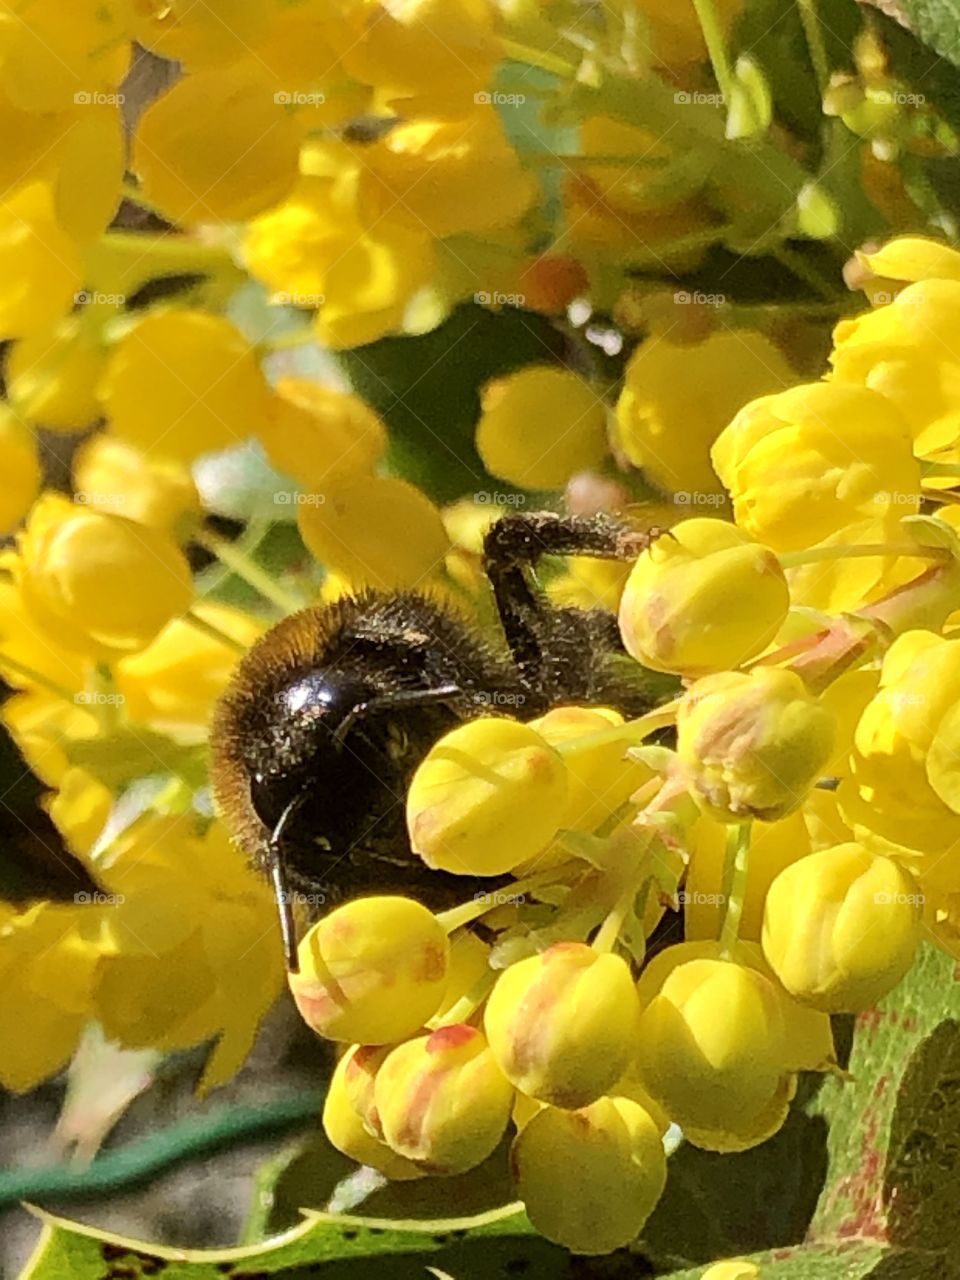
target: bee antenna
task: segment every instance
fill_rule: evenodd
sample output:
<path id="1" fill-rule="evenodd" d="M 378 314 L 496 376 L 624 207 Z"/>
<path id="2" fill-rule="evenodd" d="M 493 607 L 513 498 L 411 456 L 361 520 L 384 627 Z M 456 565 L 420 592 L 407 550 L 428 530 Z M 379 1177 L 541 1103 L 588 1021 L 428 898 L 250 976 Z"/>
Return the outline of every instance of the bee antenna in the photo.
<path id="1" fill-rule="evenodd" d="M 292 897 L 288 887 L 286 860 L 283 853 L 282 836 L 285 827 L 302 802 L 302 797 L 295 797 L 285 808 L 270 835 L 267 852 L 271 880 L 278 909 L 282 940 L 287 970 L 295 974 L 299 972 L 297 942 Z"/>

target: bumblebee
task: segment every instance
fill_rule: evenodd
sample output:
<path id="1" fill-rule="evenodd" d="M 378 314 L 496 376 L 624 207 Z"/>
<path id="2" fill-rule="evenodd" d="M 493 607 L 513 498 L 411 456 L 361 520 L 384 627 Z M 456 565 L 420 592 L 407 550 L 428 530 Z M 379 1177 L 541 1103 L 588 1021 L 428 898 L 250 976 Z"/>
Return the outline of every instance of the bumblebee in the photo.
<path id="1" fill-rule="evenodd" d="M 467 719 L 514 706 L 530 719 L 559 704 L 609 705 L 635 717 L 656 701 L 642 668 L 625 660 L 615 618 L 608 611 L 553 607 L 535 584 L 535 569 L 541 556 L 581 554 L 632 561 L 657 532 L 641 533 L 609 516 L 569 517 L 544 512 L 506 515 L 489 527 L 482 555 L 503 633 L 503 644 L 493 644 L 424 593 L 368 591 L 296 613 L 275 625 L 246 653 L 214 712 L 211 739 L 214 802 L 237 843 L 272 881 L 278 905 L 288 968 L 297 971 L 293 900 L 330 902 L 366 891 L 405 893 L 438 910 L 494 883 L 431 870 L 410 850 L 404 819 L 405 794 L 414 771 L 433 744 L 448 730 Z"/>

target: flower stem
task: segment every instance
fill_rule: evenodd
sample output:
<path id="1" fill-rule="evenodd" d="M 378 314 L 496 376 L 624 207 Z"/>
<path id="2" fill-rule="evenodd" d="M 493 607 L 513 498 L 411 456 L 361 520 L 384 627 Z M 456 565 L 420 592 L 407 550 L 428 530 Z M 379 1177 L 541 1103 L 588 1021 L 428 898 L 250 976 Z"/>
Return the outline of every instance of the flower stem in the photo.
<path id="1" fill-rule="evenodd" d="M 825 93 L 829 85 L 830 74 L 828 61 L 817 10 L 816 0 L 798 0 L 798 7 L 807 43 L 821 96 Z"/>
<path id="2" fill-rule="evenodd" d="M 874 556 L 907 556 L 912 558 L 945 561 L 952 559 L 952 553 L 947 547 L 934 547 L 917 544 L 862 544 L 858 545 L 821 547 L 785 553 L 778 556 L 781 565 L 785 570 L 825 561 Z"/>
<path id="3" fill-rule="evenodd" d="M 750 821 L 744 823 L 729 825 L 728 830 L 723 879 L 723 884 L 726 907 L 720 937 L 723 958 L 730 958 L 738 938 L 746 889 L 751 828 Z"/>
<path id="4" fill-rule="evenodd" d="M 500 42 L 505 58 L 538 68 L 565 78 L 571 79 L 576 75 L 577 66 L 554 54 L 516 41 L 505 39 Z"/>
<path id="5" fill-rule="evenodd" d="M 697 16 L 704 38 L 716 81 L 724 98 L 728 111 L 731 104 L 734 77 L 726 50 L 724 35 L 714 0 L 693 0 Z"/>
<path id="6" fill-rule="evenodd" d="M 655 730 L 669 726 L 675 723 L 679 699 L 675 699 L 633 721 L 628 721 L 621 725 L 554 744 L 554 749 L 562 755 L 571 754 L 586 747 L 602 746 L 622 741 L 625 748 L 641 743 Z"/>
<path id="7" fill-rule="evenodd" d="M 0 669 L 5 668 L 13 674 L 71 704 L 78 704 L 77 694 L 31 667 L 18 661 L 0 650 Z"/>
<path id="8" fill-rule="evenodd" d="M 285 614 L 296 612 L 301 607 L 301 603 L 276 583 L 269 573 L 231 543 L 208 532 L 202 531 L 195 536 L 195 541 L 218 559 L 235 574 Z"/>
<path id="9" fill-rule="evenodd" d="M 770 256 L 777 260 L 795 276 L 801 280 L 826 301 L 835 302 L 843 295 L 815 270 L 803 255 L 783 243 L 770 250 Z"/>
<path id="10" fill-rule="evenodd" d="M 575 872 L 582 872 L 585 868 L 584 861 L 574 858 L 559 865 L 528 876 L 504 887 L 500 892 L 515 897 L 546 884 L 562 881 Z M 484 895 L 478 898 L 437 914 L 436 918 L 448 934 L 468 923 L 498 908 L 501 904 L 490 899 L 490 895 Z"/>

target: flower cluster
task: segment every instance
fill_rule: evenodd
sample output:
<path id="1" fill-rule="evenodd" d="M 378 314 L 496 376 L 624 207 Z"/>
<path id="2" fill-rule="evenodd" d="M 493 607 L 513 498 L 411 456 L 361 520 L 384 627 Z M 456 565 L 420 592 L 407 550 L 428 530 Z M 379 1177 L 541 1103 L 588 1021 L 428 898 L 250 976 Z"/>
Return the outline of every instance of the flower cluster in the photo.
<path id="1" fill-rule="evenodd" d="M 522 706 L 487 700 L 423 759 L 406 797 L 409 843 L 428 869 L 497 886 L 436 916 L 414 900 L 376 893 L 340 904 L 305 934 L 291 992 L 307 1024 L 342 1047 L 323 1116 L 332 1143 L 392 1179 L 464 1173 L 510 1140 L 516 1189 L 540 1232 L 578 1252 L 604 1253 L 635 1239 L 660 1197 L 676 1136 L 715 1152 L 761 1143 L 783 1124 L 801 1071 L 834 1069 L 829 1014 L 865 1009 L 897 986 L 925 934 L 960 959 L 960 712 L 960 351 L 960 252 L 915 232 L 952 225 L 921 182 L 900 182 L 899 154 L 944 156 L 957 143 L 931 107 L 911 101 L 869 38 L 858 41 L 850 74 L 820 77 L 840 145 L 823 148 L 825 176 L 852 154 L 870 195 L 848 211 L 777 113 L 766 74 L 747 51 L 730 65 L 743 0 L 611 0 L 75 0 L 0 4 L 0 322 L 4 392 L 0 413 L 0 719 L 45 789 L 44 802 L 83 890 L 42 901 L 0 901 L 0 1014 L 22 1033 L 0 1039 L 0 1085 L 25 1091 L 63 1069 L 92 1021 L 117 1045 L 170 1051 L 212 1042 L 203 1088 L 235 1072 L 284 980 L 274 897 L 237 851 L 210 800 L 207 747 L 211 709 L 247 648 L 284 614 L 366 589 L 423 591 L 482 626 L 494 618 L 482 557 L 483 533 L 507 503 L 615 512 L 658 535 L 632 565 L 573 557 L 545 569 L 542 586 L 553 603 L 617 614 L 625 679 L 661 673 L 677 697 L 636 720 L 611 707 L 560 706 L 525 724 Z M 348 356 L 381 381 L 375 354 L 467 315 L 495 327 L 516 310 L 538 346 L 535 362 L 502 358 L 460 398 L 477 409 L 463 440 L 422 424 L 437 443 L 431 468 L 387 421 L 402 396 L 387 384 L 383 415 L 351 388 Z M 821 269 L 832 250 L 877 235 L 885 244 L 846 263 L 864 307 Z M 478 490 L 431 483 L 464 445 Z M 809 381 L 819 324 L 840 315 L 825 376 Z M 450 377 L 473 343 L 469 326 L 442 358 Z M 742 299 L 720 292 L 736 261 L 751 278 Z M 243 522 L 234 541 L 214 516 Z"/>

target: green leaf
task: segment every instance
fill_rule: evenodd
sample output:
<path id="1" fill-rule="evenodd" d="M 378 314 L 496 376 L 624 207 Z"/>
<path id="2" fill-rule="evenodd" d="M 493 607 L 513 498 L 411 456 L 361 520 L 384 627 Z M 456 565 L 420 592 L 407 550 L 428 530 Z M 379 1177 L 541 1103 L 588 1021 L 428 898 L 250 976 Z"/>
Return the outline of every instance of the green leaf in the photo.
<path id="1" fill-rule="evenodd" d="M 569 1256 L 536 1236 L 516 1203 L 476 1217 L 418 1222 L 313 1214 L 283 1236 L 258 1246 L 208 1251 L 159 1248 L 104 1233 L 43 1214 L 45 1227 L 38 1247 L 20 1280 L 107 1280 L 120 1274 L 127 1280 L 163 1275 L 161 1280 L 263 1280 L 276 1274 L 294 1280 L 309 1276 L 341 1280 L 361 1280 L 374 1270 L 379 1280 L 404 1280 L 423 1275 L 428 1266 L 455 1276 L 457 1280 L 485 1280 L 493 1276 L 525 1273 L 543 1280 L 558 1280 L 568 1274 Z"/>
<path id="2" fill-rule="evenodd" d="M 923 93 L 928 102 L 933 104 L 946 119 L 956 127 L 960 127 L 960 79 L 956 67 L 960 59 L 960 44 L 955 36 L 952 54 L 942 55 L 921 38 L 919 30 L 914 34 L 883 13 L 874 11 L 871 15 L 871 22 L 886 48 L 894 74 L 914 90 Z M 904 13 L 913 7 L 941 7 L 935 0 L 923 0 L 923 5 L 917 5 L 917 0 L 910 0 L 910 4 L 903 4 Z M 957 0 L 940 1 L 943 8 L 952 8 L 955 14 L 960 13 Z"/>
<path id="3" fill-rule="evenodd" d="M 960 0 L 897 0 L 897 11 L 905 17 L 908 26 L 922 43 L 956 66 L 960 66 Z"/>

